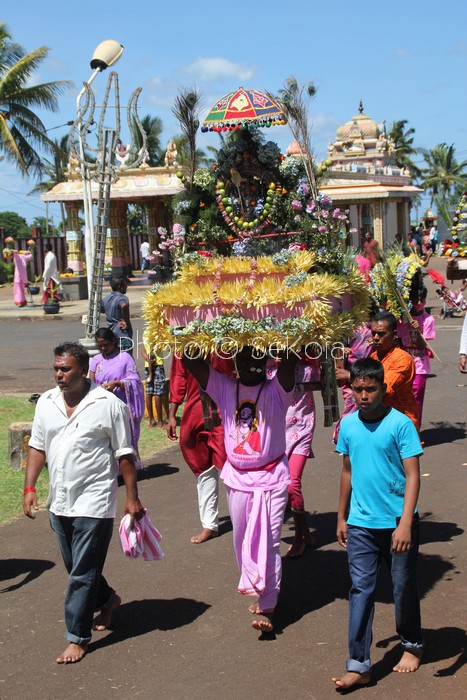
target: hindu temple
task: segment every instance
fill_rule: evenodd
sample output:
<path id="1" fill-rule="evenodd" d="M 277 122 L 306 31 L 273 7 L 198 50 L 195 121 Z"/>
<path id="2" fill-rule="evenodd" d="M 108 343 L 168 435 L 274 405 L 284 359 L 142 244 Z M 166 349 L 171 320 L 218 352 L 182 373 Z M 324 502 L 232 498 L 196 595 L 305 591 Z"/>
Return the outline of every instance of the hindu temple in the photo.
<path id="1" fill-rule="evenodd" d="M 338 127 L 335 141 L 329 143 L 326 163 L 328 167 L 329 177 L 326 183 L 320 186 L 321 190 L 330 196 L 334 204 L 350 210 L 350 218 L 352 229 L 356 231 L 352 236 L 351 244 L 356 247 L 361 245 L 367 232 L 372 232 L 381 247 L 385 247 L 394 242 L 396 234 L 406 235 L 410 228 L 410 212 L 413 199 L 424 190 L 413 185 L 410 171 L 396 166 L 395 146 L 393 141 L 386 131 L 385 123 L 378 123 L 364 113 L 361 101 L 358 113 L 344 124 Z"/>

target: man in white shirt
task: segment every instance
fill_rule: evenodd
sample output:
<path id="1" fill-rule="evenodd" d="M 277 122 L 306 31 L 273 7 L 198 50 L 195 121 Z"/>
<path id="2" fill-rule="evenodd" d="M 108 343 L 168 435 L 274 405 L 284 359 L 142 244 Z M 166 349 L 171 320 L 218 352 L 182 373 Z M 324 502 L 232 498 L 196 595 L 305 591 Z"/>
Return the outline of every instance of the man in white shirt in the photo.
<path id="1" fill-rule="evenodd" d="M 67 647 L 57 660 L 59 664 L 76 663 L 85 656 L 93 628 L 100 631 L 108 628 L 113 613 L 122 601 L 101 575 L 111 537 L 117 505 L 117 473 L 120 466 L 126 489 L 125 512 L 130 514 L 132 524 L 145 514 L 138 496 L 137 479 L 133 456 L 128 410 L 125 404 L 112 394 L 87 379 L 89 355 L 79 343 L 63 343 L 54 350 L 54 374 L 58 387 L 45 392 L 38 401 L 31 436 L 26 470 L 23 505 L 24 514 L 33 520 L 38 509 L 35 484 L 47 459 L 50 482 L 48 504 L 50 523 L 56 535 L 69 577 L 65 600 L 65 616 Z M 100 615 L 93 620 L 95 610 L 100 610 Z"/>
<path id="2" fill-rule="evenodd" d="M 141 260 L 141 270 L 142 272 L 149 268 L 149 258 L 150 246 L 148 240 L 144 239 L 140 246 Z"/>
<path id="3" fill-rule="evenodd" d="M 44 294 L 43 292 L 42 302 L 45 303 L 52 298 L 57 299 L 61 298 L 56 294 L 56 290 L 60 283 L 60 279 L 57 264 L 57 260 L 56 256 L 53 252 L 53 247 L 51 243 L 46 243 L 44 247 L 47 252 L 44 259 L 44 271 L 42 277 Z"/>
<path id="4" fill-rule="evenodd" d="M 461 373 L 467 373 L 467 363 L 466 359 L 467 355 L 467 314 L 464 319 L 461 335 L 459 353 L 459 369 Z"/>

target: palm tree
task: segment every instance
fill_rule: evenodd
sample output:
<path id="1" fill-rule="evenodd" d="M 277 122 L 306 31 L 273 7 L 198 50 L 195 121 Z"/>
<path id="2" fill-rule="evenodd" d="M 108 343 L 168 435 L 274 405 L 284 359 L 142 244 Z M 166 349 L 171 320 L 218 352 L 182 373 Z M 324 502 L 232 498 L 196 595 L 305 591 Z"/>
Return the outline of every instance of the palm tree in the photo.
<path id="1" fill-rule="evenodd" d="M 153 117 L 147 115 L 140 120 L 147 137 L 146 146 L 148 154 L 148 163 L 151 167 L 163 165 L 164 155 L 161 146 L 161 134 L 163 130 L 163 125 L 161 119 L 158 117 Z M 136 134 L 137 146 L 137 150 L 141 149 L 143 141 L 140 130 L 135 128 L 134 133 Z"/>
<path id="2" fill-rule="evenodd" d="M 50 191 L 56 185 L 66 180 L 66 171 L 69 159 L 68 136 L 63 136 L 60 140 L 56 139 L 52 140 L 53 154 L 53 160 L 43 159 L 42 163 L 43 165 L 42 171 L 46 178 L 36 184 L 29 194 L 29 195 L 46 192 Z M 63 230 L 65 230 L 66 221 L 65 208 L 64 203 L 60 202 L 61 215 Z"/>
<path id="3" fill-rule="evenodd" d="M 445 143 L 440 143 L 430 150 L 422 149 L 422 153 L 427 166 L 422 171 L 423 180 L 421 186 L 430 192 L 431 200 L 432 205 L 434 200 L 438 196 L 448 201 L 456 193 L 458 186 L 464 187 L 464 192 L 467 186 L 467 174 L 465 171 L 467 167 L 467 161 L 456 162 L 454 145 L 449 146 Z"/>
<path id="4" fill-rule="evenodd" d="M 412 128 L 405 129 L 409 121 L 403 120 L 395 121 L 390 127 L 388 135 L 394 143 L 396 160 L 396 164 L 402 168 L 408 168 L 415 178 L 419 178 L 421 174 L 421 170 L 414 162 L 411 156 L 416 154 L 420 151 L 413 146 L 415 130 Z"/>
<path id="5" fill-rule="evenodd" d="M 41 47 L 29 53 L 13 41 L 6 25 L 1 22 L 0 27 L 0 152 L 26 176 L 30 174 L 40 175 L 43 169 L 43 163 L 38 150 L 43 149 L 49 152 L 53 149 L 44 126 L 37 114 L 37 109 L 46 109 L 54 112 L 58 111 L 58 97 L 72 83 L 68 81 L 57 81 L 31 86 L 29 82 L 31 76 L 48 55 L 49 48 Z"/>
<path id="6" fill-rule="evenodd" d="M 182 133 L 171 138 L 175 145 L 177 150 L 177 161 L 180 166 L 190 166 L 192 156 L 187 137 Z M 194 155 L 194 168 L 195 170 L 200 167 L 208 167 L 214 163 L 215 159 L 211 157 L 203 150 L 199 148 L 195 148 Z M 206 148 L 211 149 L 211 146 Z"/>

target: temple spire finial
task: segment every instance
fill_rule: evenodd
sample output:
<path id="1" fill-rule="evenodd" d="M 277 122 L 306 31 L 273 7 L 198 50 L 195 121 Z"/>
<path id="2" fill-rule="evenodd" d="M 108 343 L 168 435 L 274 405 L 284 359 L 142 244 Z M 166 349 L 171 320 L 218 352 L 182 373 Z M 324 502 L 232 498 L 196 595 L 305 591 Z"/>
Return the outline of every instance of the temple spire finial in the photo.
<path id="1" fill-rule="evenodd" d="M 359 113 L 362 114 L 363 114 L 363 107 L 362 100 L 360 100 L 359 109 Z"/>

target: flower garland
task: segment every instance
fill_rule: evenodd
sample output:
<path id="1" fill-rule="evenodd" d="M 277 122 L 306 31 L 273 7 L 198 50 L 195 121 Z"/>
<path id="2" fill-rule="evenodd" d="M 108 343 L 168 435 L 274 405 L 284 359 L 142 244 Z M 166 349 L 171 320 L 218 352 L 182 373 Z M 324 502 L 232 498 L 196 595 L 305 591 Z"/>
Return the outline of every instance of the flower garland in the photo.
<path id="1" fill-rule="evenodd" d="M 270 226 L 276 199 L 286 193 L 279 184 L 271 182 L 267 191 L 265 199 L 251 200 L 249 205 L 254 206 L 253 214 L 255 218 L 248 220 L 244 214 L 238 209 L 238 200 L 226 194 L 225 183 L 220 179 L 216 184 L 215 193 L 216 201 L 223 218 L 229 228 L 239 237 L 251 236 Z"/>
<path id="2" fill-rule="evenodd" d="M 422 268 L 418 256 L 414 255 L 405 258 L 398 252 L 385 257 L 383 261 L 376 264 L 371 271 L 368 289 L 375 304 L 380 308 L 391 312 L 397 319 L 401 318 L 405 310 L 398 295 L 399 293 L 408 309 L 412 308 L 411 296 L 414 291 L 414 286 L 417 280 L 419 286 L 423 285 L 421 276 Z"/>
<path id="3" fill-rule="evenodd" d="M 410 296 L 412 283 L 416 274 L 421 268 L 420 264 L 416 259 L 410 258 L 406 258 L 399 263 L 396 271 L 395 280 L 398 289 L 402 297 L 410 309 L 411 307 Z"/>

